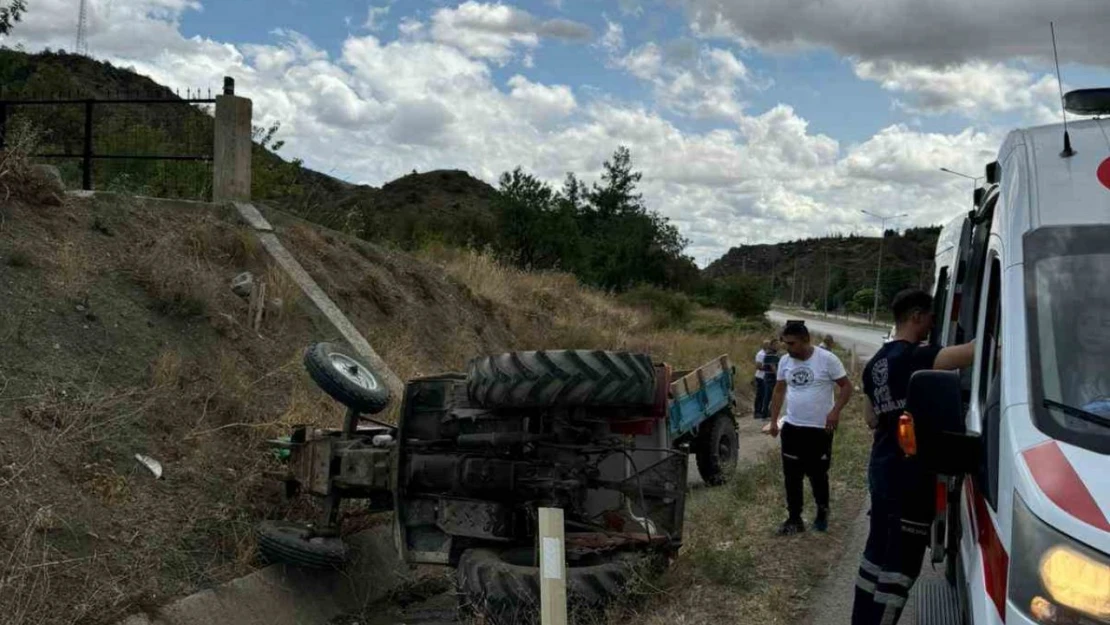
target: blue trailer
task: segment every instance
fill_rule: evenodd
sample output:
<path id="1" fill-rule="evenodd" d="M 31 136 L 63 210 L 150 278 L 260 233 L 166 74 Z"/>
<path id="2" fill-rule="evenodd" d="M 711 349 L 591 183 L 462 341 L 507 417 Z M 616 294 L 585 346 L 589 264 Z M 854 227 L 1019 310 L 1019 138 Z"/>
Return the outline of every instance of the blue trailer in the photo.
<path id="1" fill-rule="evenodd" d="M 727 355 L 723 355 L 691 371 L 677 372 L 673 375 L 669 390 L 667 422 L 670 438 L 675 446 L 688 448 L 695 455 L 699 472 L 705 482 L 710 485 L 724 484 L 735 472 L 738 460 L 738 438 L 734 410 L 737 404 L 734 389 L 735 369 Z"/>

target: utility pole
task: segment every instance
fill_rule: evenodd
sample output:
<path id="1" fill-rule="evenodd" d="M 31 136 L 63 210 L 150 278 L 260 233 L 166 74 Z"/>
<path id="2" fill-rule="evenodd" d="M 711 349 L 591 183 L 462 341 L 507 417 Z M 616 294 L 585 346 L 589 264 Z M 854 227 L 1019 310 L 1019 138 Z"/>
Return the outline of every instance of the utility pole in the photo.
<path id="1" fill-rule="evenodd" d="M 775 296 L 775 277 L 777 270 L 777 260 L 774 260 L 771 275 L 771 294 L 772 302 L 774 302 Z"/>
<path id="2" fill-rule="evenodd" d="M 878 258 L 878 263 L 876 275 L 876 282 L 874 294 L 874 300 L 871 321 L 874 324 L 877 320 L 877 313 L 879 302 L 879 296 L 881 284 L 881 273 L 882 265 L 883 245 L 885 238 L 885 222 L 907 216 L 905 213 L 891 216 L 885 216 L 870 212 L 862 209 L 861 212 L 875 218 L 879 219 L 881 227 L 880 234 Z"/>
<path id="3" fill-rule="evenodd" d="M 793 275 L 791 285 L 791 303 L 796 305 L 796 299 L 797 269 L 797 252 L 795 249 Z"/>
<path id="4" fill-rule="evenodd" d="M 827 319 L 828 315 L 829 299 L 830 277 L 829 252 L 826 246 L 826 275 L 823 310 L 824 308 L 824 315 Z"/>

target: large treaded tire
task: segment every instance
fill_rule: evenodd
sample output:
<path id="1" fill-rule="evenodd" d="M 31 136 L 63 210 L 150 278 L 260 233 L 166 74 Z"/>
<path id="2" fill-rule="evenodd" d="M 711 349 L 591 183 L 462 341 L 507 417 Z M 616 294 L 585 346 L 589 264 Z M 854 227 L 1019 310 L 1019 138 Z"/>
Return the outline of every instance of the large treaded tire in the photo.
<path id="1" fill-rule="evenodd" d="M 258 546 L 260 554 L 266 562 L 288 564 L 306 568 L 321 569 L 339 569 L 347 562 L 347 548 L 341 539 L 335 538 L 314 537 L 309 529 L 302 525 L 285 521 L 263 521 L 257 527 Z"/>
<path id="2" fill-rule="evenodd" d="M 472 401 L 485 408 L 507 407 L 642 406 L 654 404 L 656 388 L 656 372 L 649 355 L 624 352 L 573 350 L 511 352 L 472 360 L 468 370 L 468 392 Z"/>
<path id="3" fill-rule="evenodd" d="M 389 389 L 375 372 L 347 350 L 334 343 L 320 342 L 311 345 L 305 350 L 303 363 L 310 376 L 319 387 L 334 399 L 361 414 L 376 414 L 381 412 L 388 406 L 391 394 Z"/>
<path id="4" fill-rule="evenodd" d="M 456 572 L 458 589 L 466 606 L 484 615 L 492 623 L 509 625 L 538 622 L 540 600 L 539 583 L 539 571 L 532 548 L 514 548 L 500 551 L 491 549 L 478 548 L 465 551 L 460 558 Z M 637 564 L 644 560 L 639 556 L 631 553 L 612 553 L 600 562 L 582 566 L 570 562 L 566 570 L 567 606 L 573 611 L 600 609 L 622 594 L 635 573 Z"/>
<path id="5" fill-rule="evenodd" d="M 711 486 L 726 484 L 736 472 L 738 461 L 739 441 L 736 427 L 731 415 L 722 412 L 703 425 L 699 431 L 694 447 L 698 471 L 705 483 Z"/>

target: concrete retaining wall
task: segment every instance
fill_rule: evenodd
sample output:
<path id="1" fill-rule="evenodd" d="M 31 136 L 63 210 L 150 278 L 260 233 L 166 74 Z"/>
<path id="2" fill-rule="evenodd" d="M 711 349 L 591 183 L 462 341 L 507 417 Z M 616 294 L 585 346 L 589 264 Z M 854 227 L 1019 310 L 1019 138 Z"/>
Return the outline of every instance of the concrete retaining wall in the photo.
<path id="1" fill-rule="evenodd" d="M 196 593 L 153 611 L 130 616 L 118 625 L 324 625 L 335 616 L 358 611 L 386 596 L 411 578 L 409 570 L 399 559 L 393 545 L 391 527 L 381 527 L 349 537 L 348 541 L 356 556 L 343 571 L 312 571 L 281 565 L 270 566 L 245 577 L 233 580 L 215 588 Z"/>

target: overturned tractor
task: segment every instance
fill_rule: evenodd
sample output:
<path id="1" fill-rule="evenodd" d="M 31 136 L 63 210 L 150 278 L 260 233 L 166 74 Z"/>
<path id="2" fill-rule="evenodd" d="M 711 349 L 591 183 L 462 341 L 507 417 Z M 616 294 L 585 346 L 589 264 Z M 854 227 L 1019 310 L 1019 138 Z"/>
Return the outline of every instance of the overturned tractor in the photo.
<path id="1" fill-rule="evenodd" d="M 388 406 L 390 394 L 374 372 L 339 346 L 321 342 L 306 350 L 305 366 L 320 388 L 349 408 L 342 430 L 298 428 L 283 446 L 289 449 L 289 472 L 284 477 L 288 494 L 306 493 L 323 499 L 321 518 L 311 526 L 267 520 L 259 528 L 260 550 L 269 560 L 316 567 L 341 567 L 347 555 L 337 527 L 341 499 L 368 499 L 373 509 L 394 509 L 398 550 L 407 562 L 455 566 L 460 594 L 467 603 L 494 617 L 533 615 L 540 600 L 537 554 L 537 509 L 547 507 L 563 509 L 568 601 L 581 606 L 600 606 L 619 594 L 640 564 L 666 562 L 681 546 L 689 448 L 697 450 L 699 470 L 708 484 L 723 483 L 736 468 L 737 438 L 733 416 L 733 369 L 724 356 L 696 370 L 675 375 L 669 365 L 653 363 L 647 355 L 620 352 L 563 350 L 510 353 L 473 360 L 467 372 L 412 380 L 406 386 L 396 427 L 368 418 Z"/>

